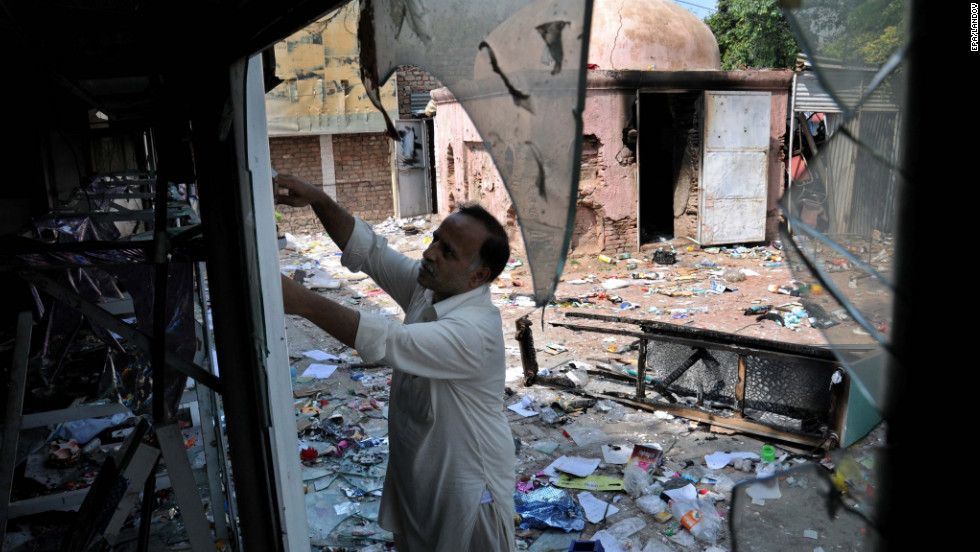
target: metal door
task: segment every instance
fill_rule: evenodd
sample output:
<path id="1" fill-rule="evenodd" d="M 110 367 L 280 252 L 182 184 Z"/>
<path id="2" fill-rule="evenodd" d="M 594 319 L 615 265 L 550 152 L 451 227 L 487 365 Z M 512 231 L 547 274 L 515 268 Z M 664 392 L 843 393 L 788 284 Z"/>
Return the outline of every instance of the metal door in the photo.
<path id="1" fill-rule="evenodd" d="M 395 180 L 395 197 L 396 217 L 401 218 L 432 213 L 429 171 L 429 145 L 424 120 L 400 120 L 395 123 L 401 139 L 395 144 L 396 158 L 394 170 Z"/>
<path id="2" fill-rule="evenodd" d="M 771 97 L 770 92 L 728 92 L 706 91 L 704 95 L 703 140 L 700 188 L 699 242 L 703 245 L 712 245 L 759 242 L 765 239 Z"/>

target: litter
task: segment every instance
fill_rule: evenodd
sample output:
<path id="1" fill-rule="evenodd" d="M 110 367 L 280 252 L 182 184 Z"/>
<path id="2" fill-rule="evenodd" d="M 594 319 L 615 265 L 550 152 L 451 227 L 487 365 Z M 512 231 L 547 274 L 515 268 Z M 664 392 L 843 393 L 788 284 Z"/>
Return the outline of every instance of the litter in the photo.
<path id="1" fill-rule="evenodd" d="M 340 360 L 340 358 L 325 351 L 321 351 L 320 349 L 313 349 L 311 350 L 302 352 L 300 354 L 308 358 L 319 361 L 326 360 Z"/>
<path id="2" fill-rule="evenodd" d="M 557 442 L 549 441 L 536 442 L 532 449 L 543 454 L 550 455 L 554 453 L 560 445 Z"/>
<path id="3" fill-rule="evenodd" d="M 580 478 L 571 476 L 564 472 L 555 485 L 559 487 L 595 491 L 616 491 L 623 490 L 624 484 L 623 480 L 608 476 L 598 475 L 594 474 Z"/>
<path id="4" fill-rule="evenodd" d="M 631 517 L 619 521 L 606 530 L 620 543 L 624 543 L 628 540 L 630 536 L 646 527 L 646 523 L 639 517 Z M 630 545 L 629 549 L 634 548 Z"/>
<path id="5" fill-rule="evenodd" d="M 511 405 L 506 408 L 524 417 L 530 417 L 540 414 L 532 408 L 533 402 L 530 397 L 525 396 L 520 402 Z"/>
<path id="6" fill-rule="evenodd" d="M 759 460 L 760 456 L 753 452 L 723 452 L 719 451 L 704 456 L 706 465 L 709 469 L 716 470 L 723 468 L 733 461 L 733 459 L 744 459 Z"/>
<path id="7" fill-rule="evenodd" d="M 303 373 L 301 377 L 306 378 L 327 379 L 337 370 L 337 365 L 330 365 L 314 363 L 311 363 Z"/>
<path id="8" fill-rule="evenodd" d="M 579 446 L 585 446 L 589 444 L 608 441 L 610 437 L 597 427 L 581 425 L 579 426 L 569 427 L 564 430 L 564 434 L 575 442 Z"/>
<path id="9" fill-rule="evenodd" d="M 605 517 L 613 515 L 619 511 L 619 508 L 611 504 L 596 498 L 591 492 L 586 491 L 578 494 L 578 500 L 584 509 L 586 518 L 590 523 L 597 523 L 603 520 Z"/>
<path id="10" fill-rule="evenodd" d="M 663 451 L 658 445 L 635 445 L 631 454 L 627 467 L 631 465 L 635 465 L 645 471 L 649 471 L 651 466 L 655 468 L 659 466 L 663 459 Z"/>
<path id="11" fill-rule="evenodd" d="M 603 461 L 608 464 L 627 464 L 632 454 L 633 446 L 625 444 L 621 445 L 605 444 L 601 446 Z"/>
<path id="12" fill-rule="evenodd" d="M 558 478 L 558 471 L 571 474 L 577 477 L 585 477 L 593 473 L 600 463 L 600 459 L 594 459 L 578 457 L 570 457 L 562 455 L 542 471 L 550 477 Z"/>
<path id="13" fill-rule="evenodd" d="M 635 465 L 628 465 L 624 471 L 623 488 L 631 497 L 636 498 L 643 496 L 659 494 L 662 490 L 660 484 L 654 481 L 652 474 L 641 468 Z"/>
<path id="14" fill-rule="evenodd" d="M 526 494 L 514 493 L 515 510 L 519 517 L 521 529 L 535 528 L 540 529 L 553 527 L 567 531 L 582 531 L 585 525 L 584 510 L 580 504 L 566 491 L 553 487 L 543 487 Z"/>

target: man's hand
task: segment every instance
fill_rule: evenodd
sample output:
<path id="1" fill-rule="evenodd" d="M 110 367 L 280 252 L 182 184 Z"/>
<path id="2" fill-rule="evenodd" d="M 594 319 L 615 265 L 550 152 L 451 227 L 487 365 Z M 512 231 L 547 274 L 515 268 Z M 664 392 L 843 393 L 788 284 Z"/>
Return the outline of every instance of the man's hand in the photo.
<path id="1" fill-rule="evenodd" d="M 335 243 L 343 250 L 354 228 L 355 220 L 352 215 L 341 207 L 326 193 L 317 186 L 291 175 L 280 174 L 273 178 L 279 189 L 275 198 L 275 203 L 295 207 L 312 206 L 315 214 Z M 281 190 L 287 191 L 284 195 Z"/>
<path id="2" fill-rule="evenodd" d="M 282 204 L 294 207 L 303 207 L 321 200 L 325 195 L 323 191 L 315 186 L 306 181 L 290 175 L 281 174 L 273 178 L 280 188 L 280 192 L 285 189 L 287 193 L 283 195 L 281 192 L 275 199 L 277 204 Z"/>

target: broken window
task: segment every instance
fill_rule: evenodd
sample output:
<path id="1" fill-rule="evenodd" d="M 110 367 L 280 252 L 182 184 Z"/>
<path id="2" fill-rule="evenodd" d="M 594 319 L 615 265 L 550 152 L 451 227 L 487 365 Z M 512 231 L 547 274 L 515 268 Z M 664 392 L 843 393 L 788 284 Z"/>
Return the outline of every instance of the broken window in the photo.
<path id="1" fill-rule="evenodd" d="M 559 278 L 574 227 L 576 193 L 580 167 L 586 60 L 592 5 L 588 0 L 509 0 L 492 3 L 469 3 L 462 10 L 458 3 L 445 0 L 423 3 L 401 0 L 386 3 L 362 0 L 359 37 L 363 81 L 376 106 L 381 104 L 378 90 L 400 65 L 412 64 L 429 72 L 446 85 L 471 117 L 512 198 L 527 247 L 528 263 L 534 278 L 536 304 L 543 305 L 549 300 Z M 396 137 L 393 125 L 389 124 L 389 132 Z"/>
<path id="2" fill-rule="evenodd" d="M 796 170 L 791 175 L 799 178 L 784 196 L 781 206 L 787 222 L 781 230 L 794 271 L 813 273 L 828 294 L 811 294 L 803 301 L 808 313 L 815 318 L 850 377 L 851 385 L 843 447 L 854 445 L 881 419 L 890 358 L 892 317 L 897 307 L 894 280 L 898 197 L 903 182 L 903 158 L 900 154 L 906 83 L 905 15 L 907 2 L 900 0 L 806 0 L 785 11 L 810 65 L 840 115 L 801 113 L 789 121 L 804 151 L 806 171 Z M 867 529 L 860 544 L 874 546 L 878 537 L 874 498 L 883 465 L 877 451 L 851 446 L 826 459 L 833 472 L 814 467 L 788 472 L 785 479 L 802 482 L 792 499 L 802 507 L 820 504 L 800 519 L 835 527 L 856 515 Z M 736 491 L 733 502 L 732 531 L 737 545 L 750 547 L 771 542 L 752 520 L 767 521 L 764 516 L 746 516 L 754 498 L 746 486 Z M 840 331 L 837 322 L 850 317 L 860 325 L 859 331 Z M 871 352 L 848 354 L 857 342 Z"/>

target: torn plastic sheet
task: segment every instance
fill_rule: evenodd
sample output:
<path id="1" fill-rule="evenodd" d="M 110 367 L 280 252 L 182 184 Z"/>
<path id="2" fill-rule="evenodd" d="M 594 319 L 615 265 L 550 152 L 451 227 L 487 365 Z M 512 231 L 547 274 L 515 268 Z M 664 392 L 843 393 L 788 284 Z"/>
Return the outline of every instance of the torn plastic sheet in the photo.
<path id="1" fill-rule="evenodd" d="M 35 224 L 36 231 L 42 236 L 46 233 L 54 236 L 58 243 L 69 243 L 89 241 L 111 241 L 120 237 L 119 231 L 111 222 L 101 221 L 96 221 L 89 217 L 83 216 L 64 217 L 41 220 Z"/>
<path id="2" fill-rule="evenodd" d="M 522 530 L 531 528 L 544 529 L 551 527 L 562 529 L 567 532 L 583 530 L 585 525 L 585 512 L 581 505 L 566 491 L 553 487 L 543 487 L 525 494 L 515 492 L 514 497 L 516 513 L 520 516 Z"/>
<path id="3" fill-rule="evenodd" d="M 362 80 L 374 104 L 382 111 L 378 89 L 399 65 L 410 64 L 423 68 L 444 83 L 470 116 L 511 196 L 521 228 L 533 279 L 535 303 L 543 307 L 551 297 L 561 273 L 574 226 L 581 151 L 586 62 L 593 0 L 507 0 L 461 4 L 451 0 L 434 0 L 424 3 L 407 0 L 361 0 L 359 31 Z M 389 134 L 397 140 L 397 132 L 388 120 Z"/>
<path id="4" fill-rule="evenodd" d="M 193 360 L 197 351 L 196 322 L 194 315 L 194 288 L 193 267 L 191 263 L 176 262 L 169 265 L 167 284 L 167 313 L 166 346 L 168 350 L 188 360 Z M 148 335 L 153 335 L 153 309 L 155 289 L 155 267 L 148 265 L 143 266 L 119 266 L 108 269 L 131 295 L 139 329 Z M 168 416 L 175 416 L 182 392 L 186 384 L 187 376 L 175 370 L 166 370 L 165 405 Z M 138 354 L 138 359 L 149 360 L 149 354 Z M 150 413 L 142 410 L 138 413 Z"/>

